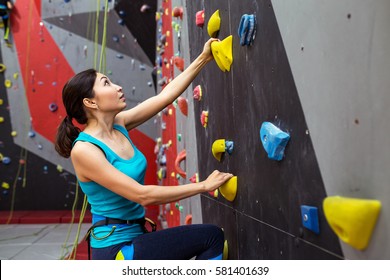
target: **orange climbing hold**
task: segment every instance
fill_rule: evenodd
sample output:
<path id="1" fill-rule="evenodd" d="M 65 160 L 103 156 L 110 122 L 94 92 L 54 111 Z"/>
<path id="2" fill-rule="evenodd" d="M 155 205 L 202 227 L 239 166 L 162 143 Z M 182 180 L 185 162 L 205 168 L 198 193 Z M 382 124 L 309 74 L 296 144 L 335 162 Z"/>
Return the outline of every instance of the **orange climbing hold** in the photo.
<path id="1" fill-rule="evenodd" d="M 208 123 L 208 118 L 209 114 L 208 111 L 202 111 L 201 116 L 201 120 L 202 126 L 206 128 Z"/>
<path id="2" fill-rule="evenodd" d="M 186 178 L 186 172 L 180 167 L 180 163 L 184 160 L 185 160 L 186 156 L 186 151 L 184 148 L 177 156 L 175 162 L 175 167 L 176 171 L 181 177 Z"/>
<path id="3" fill-rule="evenodd" d="M 180 96 L 178 99 L 178 106 L 180 110 L 183 114 L 183 115 L 188 116 L 188 103 L 186 98 Z"/>
<path id="4" fill-rule="evenodd" d="M 175 66 L 181 71 L 185 70 L 184 69 L 184 59 L 180 57 L 176 56 L 175 58 L 174 56 L 174 60 L 173 58 Z"/>
<path id="5" fill-rule="evenodd" d="M 172 16 L 176 18 L 180 18 L 182 21 L 183 17 L 183 11 L 184 13 L 183 7 L 174 7 L 172 11 Z"/>

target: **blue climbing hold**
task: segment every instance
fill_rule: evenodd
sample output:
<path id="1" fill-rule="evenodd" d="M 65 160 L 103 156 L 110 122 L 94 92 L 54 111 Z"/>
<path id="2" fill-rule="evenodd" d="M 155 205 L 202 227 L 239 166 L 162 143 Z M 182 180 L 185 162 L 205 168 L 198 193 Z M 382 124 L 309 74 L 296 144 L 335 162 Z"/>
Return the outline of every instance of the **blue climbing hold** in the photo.
<path id="1" fill-rule="evenodd" d="M 225 148 L 229 155 L 231 155 L 233 151 L 234 147 L 234 142 L 232 141 L 226 140 L 225 143 Z"/>
<path id="2" fill-rule="evenodd" d="M 34 138 L 36 136 L 35 132 L 31 130 L 31 131 L 28 132 L 28 136 L 31 138 Z"/>
<path id="3" fill-rule="evenodd" d="M 264 122 L 260 129 L 260 138 L 264 148 L 267 153 L 269 158 L 280 161 L 283 157 L 285 148 L 290 138 L 289 134 L 282 131 L 276 126 L 269 122 Z"/>
<path id="4" fill-rule="evenodd" d="M 238 34 L 240 38 L 240 44 L 241 46 L 246 45 L 251 45 L 255 38 L 256 32 L 256 16 L 252 14 L 251 15 L 245 14 L 241 17 L 241 18 L 238 30 Z"/>
<path id="5" fill-rule="evenodd" d="M 58 105 L 57 104 L 53 102 L 54 103 L 50 103 L 49 106 L 49 110 L 52 112 L 56 112 L 58 109 Z"/>
<path id="6" fill-rule="evenodd" d="M 303 226 L 308 229 L 318 234 L 320 233 L 318 217 L 318 208 L 313 206 L 301 205 L 301 213 Z"/>
<path id="7" fill-rule="evenodd" d="M 2 160 L 3 164 L 6 165 L 10 164 L 11 163 L 11 159 L 8 157 L 3 157 Z"/>

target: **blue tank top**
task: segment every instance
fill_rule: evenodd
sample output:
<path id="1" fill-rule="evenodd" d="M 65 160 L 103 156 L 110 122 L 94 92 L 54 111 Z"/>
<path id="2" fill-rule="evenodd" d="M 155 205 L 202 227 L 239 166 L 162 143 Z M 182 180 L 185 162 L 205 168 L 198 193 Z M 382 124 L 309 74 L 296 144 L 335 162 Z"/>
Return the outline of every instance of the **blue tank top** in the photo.
<path id="1" fill-rule="evenodd" d="M 88 201 L 91 206 L 92 219 L 92 223 L 105 219 L 105 217 L 126 220 L 132 220 L 144 217 L 145 211 L 143 206 L 135 202 L 129 200 L 92 181 L 88 182 L 81 182 L 79 179 L 79 184 L 83 192 L 87 195 Z M 78 141 L 82 141 L 92 143 L 101 149 L 104 153 L 108 161 L 117 169 L 135 180 L 143 186 L 147 163 L 146 158 L 134 145 L 129 137 L 126 129 L 122 126 L 114 124 L 114 128 L 123 134 L 130 142 L 134 150 L 134 154 L 132 158 L 128 159 L 124 159 L 120 157 L 105 144 L 101 141 L 82 131 L 73 143 L 73 145 Z M 137 224 L 131 225 L 123 225 L 118 224 L 96 227 L 91 238 L 91 247 L 96 248 L 101 248 L 132 240 L 143 233 L 141 226 Z M 113 232 L 113 226 L 117 227 Z"/>

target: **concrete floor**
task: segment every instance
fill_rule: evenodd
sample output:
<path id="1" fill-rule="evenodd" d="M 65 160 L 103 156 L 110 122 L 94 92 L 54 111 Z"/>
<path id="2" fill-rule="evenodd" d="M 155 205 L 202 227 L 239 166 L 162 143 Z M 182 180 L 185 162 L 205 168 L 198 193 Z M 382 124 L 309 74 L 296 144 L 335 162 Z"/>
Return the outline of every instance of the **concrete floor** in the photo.
<path id="1" fill-rule="evenodd" d="M 77 235 L 79 224 L 74 224 L 0 224 L 0 260 L 57 260 L 62 259 L 68 255 L 72 250 L 75 239 Z M 82 240 L 91 224 L 85 223 L 80 226 L 79 242 Z"/>

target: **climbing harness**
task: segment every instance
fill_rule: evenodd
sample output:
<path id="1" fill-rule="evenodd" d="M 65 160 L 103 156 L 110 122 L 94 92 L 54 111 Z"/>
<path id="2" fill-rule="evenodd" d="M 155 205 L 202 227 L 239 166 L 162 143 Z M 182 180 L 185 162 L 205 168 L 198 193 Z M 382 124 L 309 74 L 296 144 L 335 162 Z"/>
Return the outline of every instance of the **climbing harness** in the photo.
<path id="1" fill-rule="evenodd" d="M 112 235 L 117 227 L 115 226 L 118 224 L 125 224 L 130 225 L 139 224 L 141 227 L 144 233 L 147 233 L 156 231 L 157 227 L 155 222 L 149 218 L 143 217 L 139 219 L 131 220 L 125 220 L 109 218 L 106 217 L 106 218 L 95 223 L 88 229 L 85 239 L 87 241 L 88 245 L 88 259 L 92 259 L 90 257 L 91 246 L 90 244 L 91 236 L 97 240 L 101 240 L 107 238 Z M 113 224 L 111 231 L 106 235 L 102 237 L 98 237 L 94 235 L 93 230 L 97 227 L 111 225 L 109 224 Z M 146 222 L 148 222 L 149 223 L 151 227 L 151 231 L 148 230 L 146 226 Z"/>
<path id="2" fill-rule="evenodd" d="M 256 16 L 252 14 L 253 15 L 244 14 L 241 18 L 241 19 L 238 30 L 238 34 L 240 38 L 240 44 L 241 46 L 246 45 L 251 45 L 254 39 L 255 39 L 256 31 Z"/>

